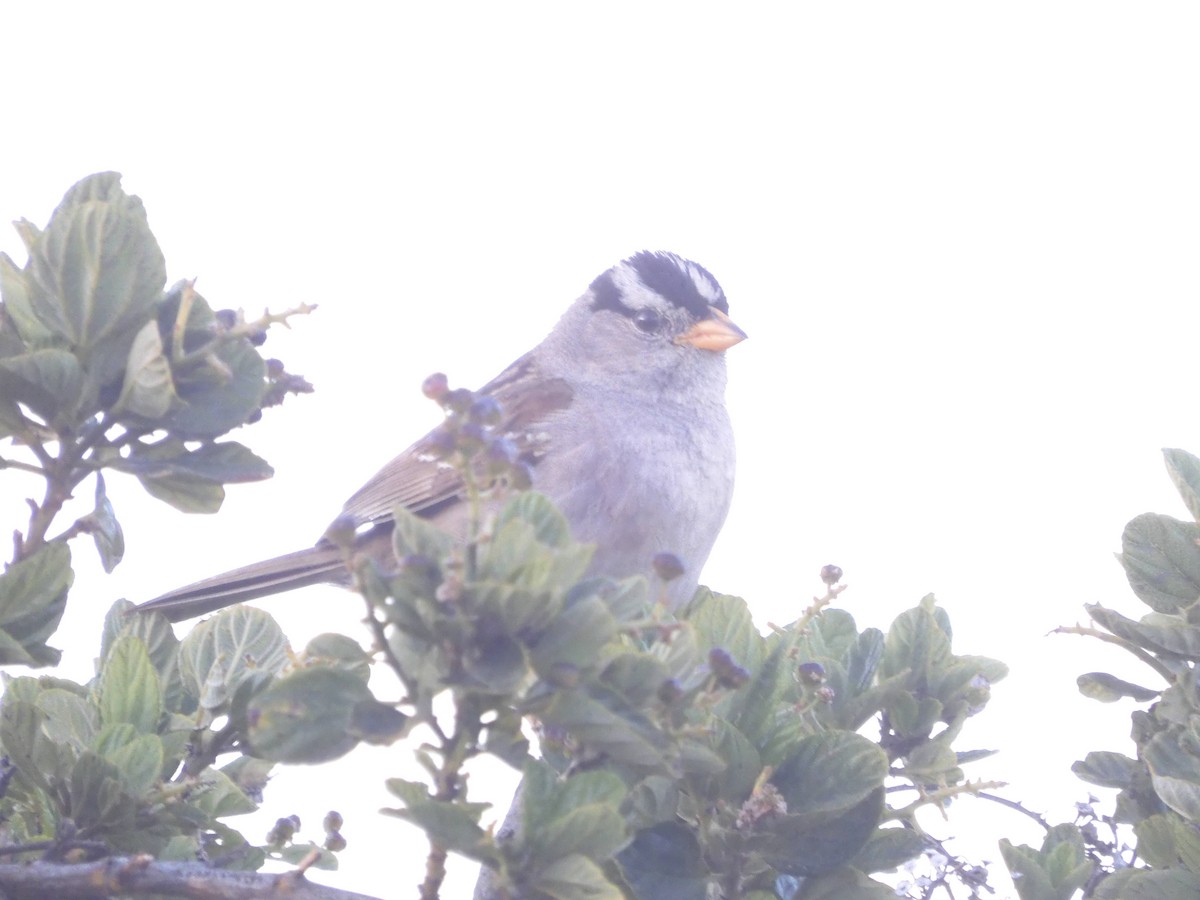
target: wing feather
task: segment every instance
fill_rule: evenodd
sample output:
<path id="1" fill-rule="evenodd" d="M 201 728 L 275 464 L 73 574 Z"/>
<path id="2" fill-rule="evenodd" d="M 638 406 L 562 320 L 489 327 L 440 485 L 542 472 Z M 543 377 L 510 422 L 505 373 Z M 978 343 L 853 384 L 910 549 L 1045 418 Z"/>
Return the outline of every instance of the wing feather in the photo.
<path id="1" fill-rule="evenodd" d="M 431 435 L 427 435 L 386 464 L 347 501 L 342 513 L 357 525 L 391 523 L 395 507 L 401 506 L 415 513 L 429 515 L 460 499 L 463 486 L 460 474 L 448 465 L 435 459 L 426 449 Z M 532 354 L 525 354 L 478 392 L 493 397 L 499 404 L 503 413 L 502 431 L 517 443 L 519 449 L 534 464 L 544 450 L 544 440 L 538 425 L 570 403 L 574 392 L 562 378 L 547 378 L 539 371 Z"/>

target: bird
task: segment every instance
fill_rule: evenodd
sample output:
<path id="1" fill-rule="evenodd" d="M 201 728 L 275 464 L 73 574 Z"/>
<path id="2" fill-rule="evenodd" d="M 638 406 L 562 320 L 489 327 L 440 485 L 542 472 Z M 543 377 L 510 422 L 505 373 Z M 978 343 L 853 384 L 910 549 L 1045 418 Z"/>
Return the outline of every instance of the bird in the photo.
<path id="1" fill-rule="evenodd" d="M 641 250 L 597 276 L 540 343 L 478 391 L 497 402 L 503 419 L 497 431 L 510 437 L 528 465 L 533 488 L 553 500 L 565 516 L 575 539 L 595 545 L 588 575 L 618 578 L 651 573 L 656 554 L 671 553 L 682 562 L 682 574 L 663 585 L 666 606 L 677 609 L 690 598 L 728 512 L 734 487 L 734 436 L 725 403 L 726 351 L 748 337 L 730 318 L 724 290 L 706 268 L 674 253 Z M 468 505 L 460 473 L 429 452 L 431 432 L 385 465 L 346 502 L 336 522 L 355 526 L 354 549 L 395 568 L 391 537 L 398 505 L 465 540 Z M 350 584 L 345 549 L 324 536 L 315 546 L 247 565 L 168 592 L 135 608 L 164 614 L 172 623 L 203 615 L 231 605 L 318 583 Z"/>

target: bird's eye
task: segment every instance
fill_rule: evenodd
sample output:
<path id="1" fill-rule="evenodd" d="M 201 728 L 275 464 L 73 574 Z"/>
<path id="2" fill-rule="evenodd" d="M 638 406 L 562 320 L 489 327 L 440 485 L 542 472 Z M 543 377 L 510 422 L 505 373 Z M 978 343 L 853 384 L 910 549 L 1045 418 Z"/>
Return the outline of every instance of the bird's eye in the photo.
<path id="1" fill-rule="evenodd" d="M 642 309 L 635 312 L 632 318 L 635 325 L 638 329 L 645 333 L 653 333 L 659 331 L 663 323 L 662 316 L 656 311 L 649 309 Z"/>

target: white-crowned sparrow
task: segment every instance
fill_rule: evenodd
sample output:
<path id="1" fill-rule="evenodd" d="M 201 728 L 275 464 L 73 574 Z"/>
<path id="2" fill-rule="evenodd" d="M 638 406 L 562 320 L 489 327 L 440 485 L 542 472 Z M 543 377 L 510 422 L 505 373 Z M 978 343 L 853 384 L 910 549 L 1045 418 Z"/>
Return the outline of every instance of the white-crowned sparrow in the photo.
<path id="1" fill-rule="evenodd" d="M 552 498 L 569 520 L 575 538 L 597 545 L 590 573 L 618 577 L 649 572 L 654 554 L 674 553 L 685 565 L 684 574 L 668 583 L 668 602 L 677 605 L 689 599 L 728 510 L 734 481 L 734 441 L 724 404 L 726 373 L 724 351 L 747 336 L 728 318 L 725 294 L 709 272 L 697 264 L 670 253 L 642 251 L 598 276 L 540 344 L 511 365 L 480 391 L 497 399 L 504 416 L 504 427 L 531 464 L 533 487 Z M 386 563 L 391 560 L 392 510 L 400 504 L 451 531 L 461 532 L 465 511 L 458 474 L 422 450 L 426 437 L 384 466 L 344 505 L 343 516 L 360 529 L 355 545 Z M 138 608 L 161 611 L 174 622 L 233 604 L 319 582 L 347 582 L 342 551 L 323 539 L 314 547 L 249 565 L 170 592 Z"/>

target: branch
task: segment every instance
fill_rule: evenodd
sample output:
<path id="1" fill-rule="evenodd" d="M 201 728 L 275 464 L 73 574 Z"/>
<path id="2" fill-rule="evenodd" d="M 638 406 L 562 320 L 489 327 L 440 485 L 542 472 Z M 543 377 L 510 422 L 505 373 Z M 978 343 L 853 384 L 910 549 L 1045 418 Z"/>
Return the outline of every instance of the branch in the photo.
<path id="1" fill-rule="evenodd" d="M 114 895 L 179 897 L 191 900 L 251 900 L 264 897 L 285 897 L 289 900 L 375 900 L 367 895 L 344 891 L 309 882 L 301 872 L 266 874 L 212 868 L 201 863 L 157 862 L 148 854 L 74 865 L 42 863 L 0 865 L 0 891 L 9 900 L 40 900 L 47 897 L 70 897 L 74 900 L 106 900 Z"/>

